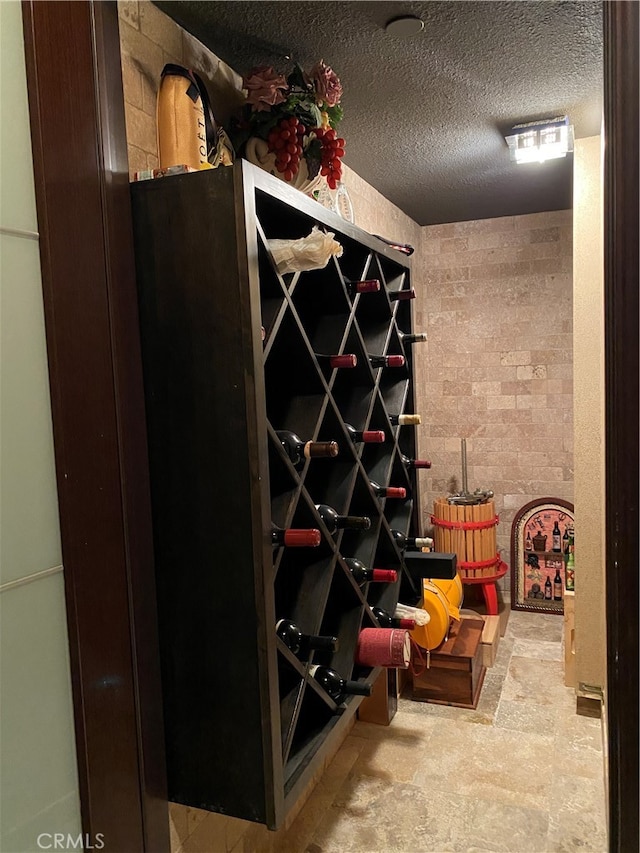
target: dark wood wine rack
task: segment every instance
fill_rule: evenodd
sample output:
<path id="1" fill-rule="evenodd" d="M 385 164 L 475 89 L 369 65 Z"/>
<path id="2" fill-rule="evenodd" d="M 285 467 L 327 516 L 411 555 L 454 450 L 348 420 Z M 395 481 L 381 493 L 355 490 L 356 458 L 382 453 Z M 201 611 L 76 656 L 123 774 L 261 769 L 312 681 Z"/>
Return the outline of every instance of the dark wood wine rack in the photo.
<path id="1" fill-rule="evenodd" d="M 343 677 L 373 681 L 378 672 L 353 664 L 359 629 L 377 626 L 371 605 L 393 611 L 398 600 L 415 603 L 420 593 L 405 570 L 395 585 L 371 584 L 361 591 L 341 559 L 353 555 L 368 565 L 402 569 L 402 558 L 391 536 L 392 527 L 415 536 L 418 511 L 415 474 L 404 467 L 399 455 L 415 456 L 414 427 L 391 427 L 388 415 L 413 410 L 412 353 L 404 350 L 398 332 L 412 332 L 411 302 L 389 300 L 387 291 L 410 287 L 410 266 L 406 257 L 244 160 L 232 167 L 132 184 L 152 494 L 169 790 L 172 801 L 278 826 L 345 731 L 361 699 L 354 696 L 338 707 L 308 674 L 309 664 L 299 661 L 274 634 L 276 618 L 292 618 L 304 632 L 337 635 L 339 650 L 316 655 L 315 661 L 334 667 Z M 345 251 L 322 270 L 278 275 L 267 240 L 306 237 L 314 226 L 333 232 Z M 338 440 L 338 458 L 309 460 L 301 471 L 294 469 L 276 436 L 275 429 L 290 429 L 305 439 Z M 273 550 L 270 543 L 272 521 L 280 527 L 318 527 L 323 535 L 320 548 Z M 328 503 L 339 512 L 371 516 L 371 530 L 329 534 L 314 511 L 316 503 Z M 383 430 L 386 444 L 353 445 L 342 424 Z M 315 354 L 356 353 L 356 369 L 330 370 L 320 366 Z M 407 369 L 371 369 L 367 354 L 405 354 Z M 344 280 L 380 279 L 382 291 L 349 299 Z M 368 481 L 407 487 L 407 501 L 376 499 Z"/>

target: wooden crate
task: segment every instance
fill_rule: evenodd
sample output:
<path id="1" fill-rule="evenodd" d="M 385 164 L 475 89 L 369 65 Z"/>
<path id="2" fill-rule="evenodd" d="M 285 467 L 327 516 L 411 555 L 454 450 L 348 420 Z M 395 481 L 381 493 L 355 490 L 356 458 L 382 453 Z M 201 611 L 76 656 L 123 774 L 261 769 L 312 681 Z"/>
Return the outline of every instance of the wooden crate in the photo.
<path id="1" fill-rule="evenodd" d="M 500 616 L 465 613 L 461 612 L 462 619 L 482 619 L 484 623 L 481 642 L 482 650 L 482 661 L 485 667 L 490 667 L 494 665 L 498 649 L 501 636 L 500 627 Z"/>
<path id="2" fill-rule="evenodd" d="M 482 634 L 485 623 L 480 619 L 464 619 L 454 624 L 448 640 L 430 654 L 430 668 L 424 671 L 420 676 L 412 676 L 411 699 L 465 708 L 476 709 L 486 669 L 482 661 Z M 417 656 L 414 660 L 414 667 L 420 666 Z"/>

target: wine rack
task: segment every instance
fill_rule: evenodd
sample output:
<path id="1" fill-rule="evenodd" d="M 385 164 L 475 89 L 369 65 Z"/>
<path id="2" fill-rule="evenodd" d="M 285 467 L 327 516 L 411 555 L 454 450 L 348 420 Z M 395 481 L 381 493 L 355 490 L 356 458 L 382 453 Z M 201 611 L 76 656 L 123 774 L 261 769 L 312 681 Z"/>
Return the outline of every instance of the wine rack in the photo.
<path id="1" fill-rule="evenodd" d="M 413 410 L 412 347 L 403 348 L 398 332 L 412 332 L 411 303 L 390 300 L 387 292 L 410 287 L 410 264 L 404 256 L 244 160 L 232 167 L 132 184 L 132 191 L 152 496 L 169 795 L 176 802 L 278 826 L 345 733 L 361 699 L 353 696 L 338 706 L 309 675 L 309 663 L 329 665 L 346 678 L 372 682 L 379 672 L 354 665 L 354 654 L 360 629 L 378 626 L 370 608 L 377 605 L 392 613 L 398 600 L 414 604 L 420 597 L 391 535 L 392 527 L 415 536 L 418 514 L 415 473 L 404 468 L 399 455 L 415 456 L 414 428 L 391 426 L 389 415 Z M 344 252 L 321 270 L 279 275 L 266 241 L 306 237 L 314 226 L 334 233 Z M 305 633 L 337 636 L 339 649 L 313 653 L 310 663 L 298 660 L 274 634 L 278 618 L 292 619 Z M 309 440 L 337 440 L 341 450 L 335 459 L 308 459 L 302 468 L 294 469 L 275 432 L 288 429 Z M 281 527 L 317 528 L 322 532 L 319 548 L 271 548 L 271 523 Z M 366 565 L 398 569 L 398 582 L 358 587 L 342 558 L 355 556 Z M 370 516 L 371 529 L 328 532 L 314 509 L 325 502 L 339 513 Z M 386 432 L 384 444 L 355 444 L 343 424 Z M 331 369 L 317 355 L 354 353 L 359 361 L 353 369 Z M 403 368 L 371 368 L 368 355 L 403 354 L 407 362 Z M 381 291 L 349 297 L 346 282 L 379 278 Z M 407 500 L 378 499 L 369 484 L 405 486 Z"/>

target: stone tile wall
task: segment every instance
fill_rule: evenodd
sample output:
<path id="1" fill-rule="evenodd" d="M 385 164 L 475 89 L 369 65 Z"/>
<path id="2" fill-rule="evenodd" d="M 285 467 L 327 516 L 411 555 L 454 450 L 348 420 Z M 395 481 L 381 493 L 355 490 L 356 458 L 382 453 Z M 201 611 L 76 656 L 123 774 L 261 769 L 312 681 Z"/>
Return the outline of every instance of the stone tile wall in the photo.
<path id="1" fill-rule="evenodd" d="M 156 103 L 161 71 L 166 63 L 180 64 L 197 70 L 205 81 L 218 120 L 223 124 L 242 101 L 240 90 L 241 81 L 238 75 L 197 40 L 147 0 L 118 0 L 118 4 L 126 126 L 130 175 L 139 170 L 158 167 L 158 157 L 156 123 Z"/>
<path id="2" fill-rule="evenodd" d="M 461 486 L 461 438 L 467 438 L 468 488 L 493 489 L 500 518 L 498 545 L 506 562 L 510 562 L 510 528 L 516 510 L 537 497 L 573 498 L 572 330 L 572 212 L 560 211 L 424 227 L 419 260 L 422 284 L 416 303 L 415 328 L 428 332 L 428 343 L 420 345 L 423 356 L 416 364 L 416 388 L 423 422 L 417 434 L 421 453 L 432 460 L 432 469 L 419 473 L 426 529 L 435 498 Z M 508 588 L 508 575 L 501 584 Z"/>

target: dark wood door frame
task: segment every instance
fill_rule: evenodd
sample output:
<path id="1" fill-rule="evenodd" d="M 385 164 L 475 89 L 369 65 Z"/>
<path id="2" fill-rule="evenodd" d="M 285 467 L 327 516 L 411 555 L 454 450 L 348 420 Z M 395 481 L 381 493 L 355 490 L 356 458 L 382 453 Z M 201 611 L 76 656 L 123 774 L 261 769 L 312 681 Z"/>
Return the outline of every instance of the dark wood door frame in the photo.
<path id="1" fill-rule="evenodd" d="M 27 71 L 60 518 L 83 832 L 94 838 L 101 832 L 106 850 L 115 853 L 162 852 L 170 850 L 167 812 L 146 440 L 117 10 L 113 2 L 29 2 L 23 3 Z"/>
<path id="2" fill-rule="evenodd" d="M 609 763 L 609 840 L 611 853 L 624 853 L 638 849 L 639 769 L 638 755 L 639 637 L 638 605 L 639 479 L 638 439 L 639 423 L 638 389 L 639 385 L 639 179 L 638 162 L 639 140 L 639 47 L 640 31 L 638 2 L 605 2 L 604 6 L 605 90 L 605 417 L 606 464 L 605 479 L 606 496 L 607 702 Z"/>
<path id="3" fill-rule="evenodd" d="M 83 830 L 93 835 L 104 832 L 107 851 L 164 853 L 169 847 L 166 805 L 145 426 L 137 319 L 117 13 L 113 2 L 44 2 L 25 0 L 23 7 L 50 378 L 71 661 Z M 605 241 L 607 573 L 610 850 L 616 853 L 637 849 L 638 831 L 638 281 L 638 2 L 604 2 L 605 83 Z"/>

